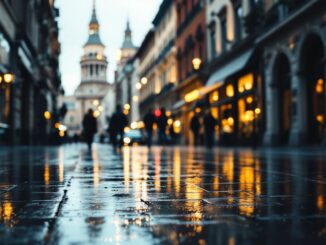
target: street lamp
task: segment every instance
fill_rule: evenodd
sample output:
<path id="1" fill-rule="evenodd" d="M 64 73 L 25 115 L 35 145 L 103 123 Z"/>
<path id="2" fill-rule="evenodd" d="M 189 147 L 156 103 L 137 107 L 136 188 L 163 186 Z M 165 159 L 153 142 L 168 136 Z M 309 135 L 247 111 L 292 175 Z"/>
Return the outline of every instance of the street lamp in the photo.
<path id="1" fill-rule="evenodd" d="M 194 70 L 197 70 L 195 71 L 199 70 L 202 63 L 202 60 L 199 58 L 194 58 L 192 61 L 193 66 Z"/>
<path id="2" fill-rule="evenodd" d="M 46 120 L 50 120 L 51 118 L 51 113 L 49 111 L 45 111 L 44 113 L 44 117 Z"/>
<path id="3" fill-rule="evenodd" d="M 146 85 L 148 81 L 149 80 L 145 77 L 144 76 L 141 80 L 141 84 Z"/>
<path id="4" fill-rule="evenodd" d="M 2 83 L 2 81 L 3 81 L 8 84 L 13 82 L 14 78 L 14 75 L 11 73 L 6 73 L 4 74 L 2 75 L 4 76 L 0 76 L 0 83 Z"/>

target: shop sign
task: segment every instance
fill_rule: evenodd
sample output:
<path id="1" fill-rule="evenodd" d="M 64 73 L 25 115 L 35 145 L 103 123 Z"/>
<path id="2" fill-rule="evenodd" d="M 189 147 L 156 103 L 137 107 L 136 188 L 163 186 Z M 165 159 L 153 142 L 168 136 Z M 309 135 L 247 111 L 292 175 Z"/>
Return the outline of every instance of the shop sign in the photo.
<path id="1" fill-rule="evenodd" d="M 198 99 L 199 99 L 200 93 L 198 89 L 196 89 L 190 92 L 191 93 L 186 94 L 184 98 L 187 103 L 192 102 Z"/>

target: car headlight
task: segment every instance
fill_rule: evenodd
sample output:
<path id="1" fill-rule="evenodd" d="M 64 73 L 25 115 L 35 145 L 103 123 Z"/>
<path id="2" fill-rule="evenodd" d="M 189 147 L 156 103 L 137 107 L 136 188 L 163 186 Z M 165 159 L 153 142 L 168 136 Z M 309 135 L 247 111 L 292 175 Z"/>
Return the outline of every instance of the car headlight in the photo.
<path id="1" fill-rule="evenodd" d="M 123 141 L 124 141 L 125 144 L 130 144 L 131 143 L 131 139 L 129 137 L 125 137 Z"/>

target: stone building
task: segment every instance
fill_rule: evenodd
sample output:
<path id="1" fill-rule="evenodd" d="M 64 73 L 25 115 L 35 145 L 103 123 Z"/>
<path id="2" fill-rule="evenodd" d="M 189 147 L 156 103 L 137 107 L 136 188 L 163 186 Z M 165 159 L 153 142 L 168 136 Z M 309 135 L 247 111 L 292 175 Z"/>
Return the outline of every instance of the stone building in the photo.
<path id="1" fill-rule="evenodd" d="M 182 127 L 183 143 L 192 144 L 194 140 L 190 130 L 190 122 L 195 112 L 199 114 L 199 103 L 197 103 L 201 97 L 201 90 L 204 86 L 206 79 L 202 71 L 205 64 L 207 55 L 206 44 L 206 14 L 205 10 L 206 6 L 205 1 L 195 0 L 194 1 L 188 0 L 177 0 L 177 32 L 176 43 L 177 51 L 178 73 L 178 83 L 176 89 L 178 101 L 174 106 L 174 112 L 182 123 Z"/>
<path id="2" fill-rule="evenodd" d="M 313 144 L 319 144 L 326 141 L 325 129 L 326 101 L 325 93 L 326 26 L 326 6 L 324 1 L 320 0 L 280 1 L 274 4 L 270 1 L 264 0 L 265 25 L 269 30 L 264 32 L 258 37 L 256 43 L 264 47 L 263 53 L 265 72 L 266 105 L 265 108 L 267 117 L 266 124 L 266 130 L 264 140 L 266 144 L 288 144 L 292 145 Z"/>
<path id="3" fill-rule="evenodd" d="M 155 30 L 155 42 L 154 46 L 155 58 L 155 91 L 156 95 L 154 105 L 155 108 L 161 108 L 163 107 L 169 111 L 171 111 L 175 100 L 175 94 L 174 89 L 177 82 L 177 72 L 176 49 L 176 23 L 177 19 L 176 6 L 175 2 L 171 0 L 164 0 L 161 5 L 158 12 L 154 18 L 153 23 Z M 144 77 L 140 79 L 147 79 Z"/>
<path id="4" fill-rule="evenodd" d="M 60 44 L 58 40 L 58 25 L 56 20 L 59 15 L 59 11 L 54 5 L 54 1 L 40 1 L 32 0 L 28 1 L 18 0 L 5 0 L 0 2 L 0 74 L 1 78 L 0 87 L 0 139 L 1 143 L 10 144 L 22 144 L 51 143 L 51 138 L 56 132 L 53 126 L 54 122 L 60 117 L 57 106 L 57 98 L 61 92 L 61 83 L 58 58 L 60 53 Z M 13 74 L 14 80 L 10 83 L 5 82 L 4 76 L 8 73 Z"/>
<path id="5" fill-rule="evenodd" d="M 130 123 L 133 119 L 132 114 L 134 118 L 138 116 L 134 114 L 138 111 L 138 102 L 137 105 L 135 99 L 137 95 L 137 91 L 134 90 L 135 84 L 135 61 L 134 56 L 137 51 L 137 47 L 133 44 L 132 37 L 132 31 L 130 27 L 130 23 L 128 19 L 124 35 L 124 39 L 121 47 L 118 53 L 118 58 L 117 69 L 115 73 L 115 82 L 114 82 L 116 93 L 116 103 L 124 107 L 125 113 L 128 114 L 129 119 Z"/>
<path id="6" fill-rule="evenodd" d="M 207 41 L 209 64 L 209 77 L 205 87 L 209 92 L 209 105 L 219 122 L 216 138 L 222 144 L 249 144 L 288 145 L 319 144 L 324 140 L 325 96 L 325 5 L 319 0 L 308 1 L 304 0 L 296 1 L 235 1 L 227 0 L 225 1 L 207 1 L 206 18 L 208 28 L 207 33 Z"/>
<path id="7" fill-rule="evenodd" d="M 139 80 L 135 87 L 139 90 L 139 104 L 140 118 L 142 119 L 149 109 L 154 109 L 155 103 L 156 88 L 155 65 L 155 54 L 154 50 L 155 40 L 155 32 L 152 28 L 151 30 L 149 30 L 144 39 L 137 52 L 136 56 L 139 62 L 137 72 L 139 76 Z"/>
<path id="8" fill-rule="evenodd" d="M 80 115 L 77 117 L 83 118 L 89 109 L 94 109 L 94 117 L 100 118 L 104 110 L 103 100 L 107 93 L 111 85 L 107 81 L 107 71 L 108 63 L 107 58 L 105 55 L 105 46 L 102 42 L 99 35 L 100 27 L 96 13 L 95 0 L 94 3 L 91 20 L 89 24 L 89 36 L 84 48 L 84 53 L 80 60 L 81 70 L 81 81 L 74 94 L 77 102 L 80 104 Z M 98 120 L 98 133 L 104 133 L 106 129 L 105 120 Z M 81 121 L 79 121 L 80 125 L 81 128 Z"/>

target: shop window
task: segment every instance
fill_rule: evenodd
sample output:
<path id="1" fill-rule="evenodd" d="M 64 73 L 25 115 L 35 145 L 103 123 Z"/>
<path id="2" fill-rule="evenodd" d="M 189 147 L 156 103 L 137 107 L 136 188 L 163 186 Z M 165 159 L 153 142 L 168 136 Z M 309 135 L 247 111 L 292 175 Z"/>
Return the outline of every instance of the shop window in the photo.
<path id="1" fill-rule="evenodd" d="M 225 133 L 230 134 L 234 132 L 234 126 L 235 123 L 232 111 L 232 106 L 231 104 L 221 105 L 221 115 L 222 113 L 221 128 L 222 132 Z"/>
<path id="2" fill-rule="evenodd" d="M 234 88 L 232 84 L 230 84 L 226 86 L 226 96 L 229 97 L 233 97 L 234 95 Z"/>
<path id="3" fill-rule="evenodd" d="M 211 95 L 210 93 L 210 98 L 209 99 L 211 104 L 217 102 L 219 99 L 219 95 L 218 91 L 214 91 Z"/>
<path id="4" fill-rule="evenodd" d="M 252 97 L 248 97 L 247 99 L 243 98 L 238 101 L 239 128 L 239 132 L 241 135 L 240 139 L 241 138 L 250 138 L 254 131 L 254 118 L 255 118 L 254 114 L 255 114 L 251 105 L 253 104 L 252 99 Z"/>
<path id="5" fill-rule="evenodd" d="M 254 75 L 252 74 L 248 74 L 244 76 L 239 79 L 238 84 L 238 89 L 239 93 L 244 93 L 242 92 L 247 91 L 252 90 L 252 89 L 254 85 Z"/>

